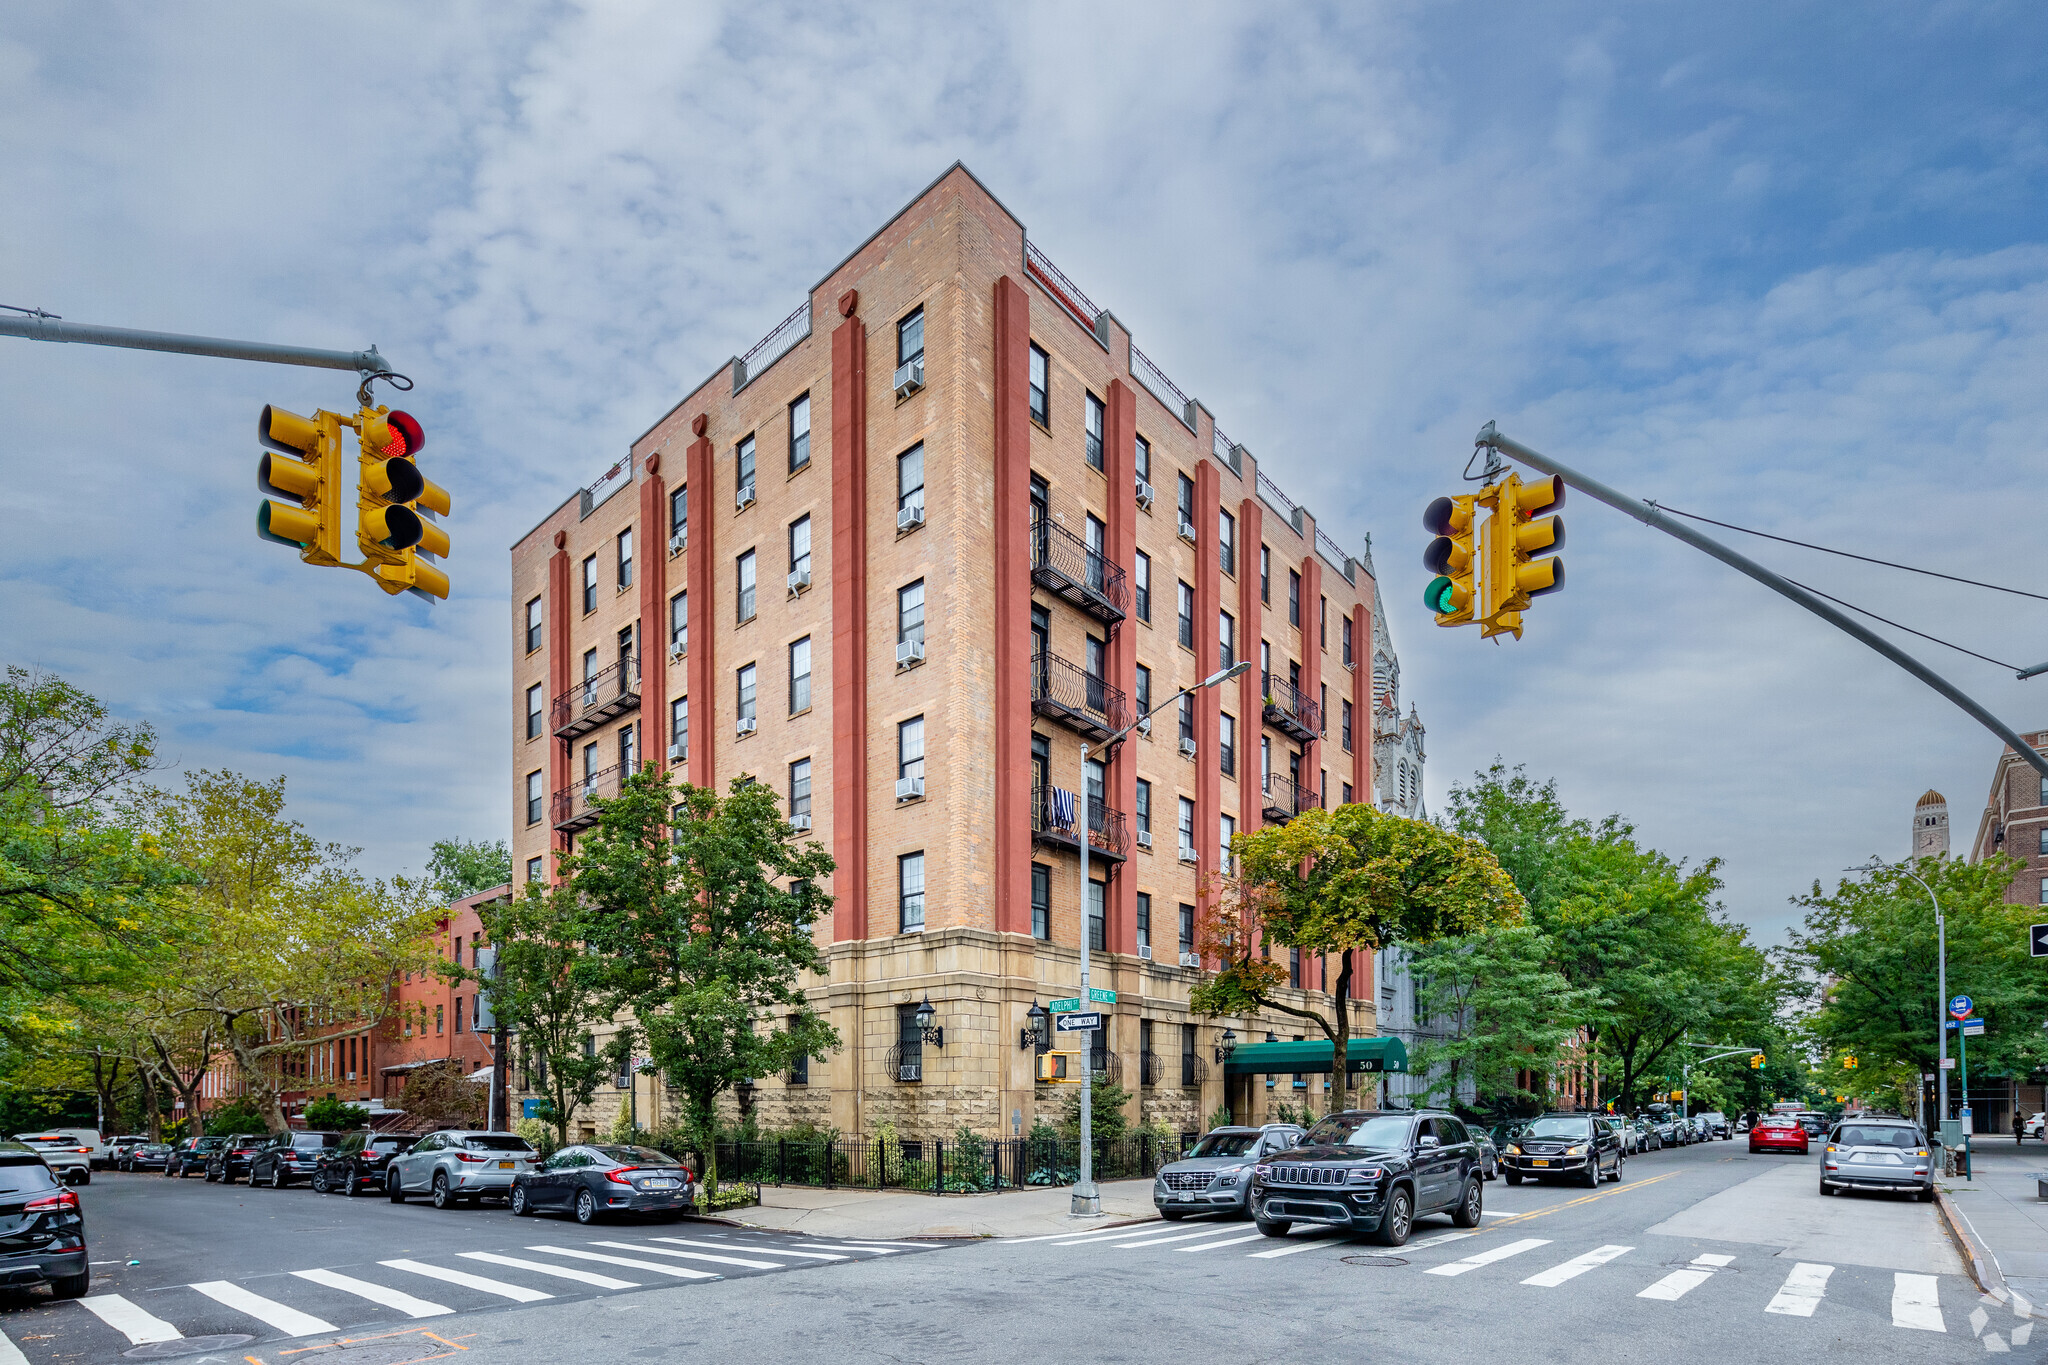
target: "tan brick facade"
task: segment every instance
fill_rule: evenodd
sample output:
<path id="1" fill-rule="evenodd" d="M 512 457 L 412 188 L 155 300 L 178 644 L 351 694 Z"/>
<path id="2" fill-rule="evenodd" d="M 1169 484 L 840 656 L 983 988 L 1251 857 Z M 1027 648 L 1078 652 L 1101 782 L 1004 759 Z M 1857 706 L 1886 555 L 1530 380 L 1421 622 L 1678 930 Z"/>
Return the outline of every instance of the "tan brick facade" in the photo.
<path id="1" fill-rule="evenodd" d="M 2017 858 L 2024 864 L 2007 890 L 2007 903 L 2048 906 L 2048 781 L 2009 747 L 2002 750 L 1969 855 L 1972 862 L 1980 862 L 1997 853 Z M 2048 731 L 2020 735 L 2039 752 L 2048 753 Z"/>

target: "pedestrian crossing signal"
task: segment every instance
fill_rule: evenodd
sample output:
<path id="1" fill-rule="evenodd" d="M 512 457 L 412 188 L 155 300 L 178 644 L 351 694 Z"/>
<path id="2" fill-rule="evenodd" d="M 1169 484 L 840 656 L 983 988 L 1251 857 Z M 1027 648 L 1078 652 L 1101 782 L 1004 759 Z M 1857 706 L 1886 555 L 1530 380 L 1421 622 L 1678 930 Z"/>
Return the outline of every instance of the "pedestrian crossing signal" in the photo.
<path id="1" fill-rule="evenodd" d="M 1071 1083 L 1079 1081 L 1078 1068 L 1072 1068 L 1071 1063 L 1079 1054 L 1066 1052 L 1047 1052 L 1037 1057 L 1037 1080 L 1042 1083 Z"/>

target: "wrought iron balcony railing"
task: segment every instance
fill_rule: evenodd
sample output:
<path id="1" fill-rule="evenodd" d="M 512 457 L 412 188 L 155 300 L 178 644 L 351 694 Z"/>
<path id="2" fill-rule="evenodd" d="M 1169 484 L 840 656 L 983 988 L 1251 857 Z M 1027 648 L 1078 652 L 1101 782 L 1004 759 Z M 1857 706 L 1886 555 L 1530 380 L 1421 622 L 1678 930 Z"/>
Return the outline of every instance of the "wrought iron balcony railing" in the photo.
<path id="1" fill-rule="evenodd" d="M 908 1043 L 899 1043 L 889 1049 L 885 1057 L 885 1071 L 898 1083 L 917 1083 L 923 1080 L 923 1048 L 920 1042 Z"/>
<path id="2" fill-rule="evenodd" d="M 1034 784 L 1032 810 L 1034 843 L 1079 852 L 1082 797 L 1049 785 Z M 1086 822 L 1091 858 L 1122 862 L 1129 855 L 1125 813 L 1108 807 L 1101 798 L 1086 798 Z"/>
<path id="3" fill-rule="evenodd" d="M 1262 673 L 1264 702 L 1263 715 L 1265 721 L 1302 742 L 1309 742 L 1318 737 L 1322 728 L 1321 708 L 1285 678 L 1270 672 Z"/>
<path id="4" fill-rule="evenodd" d="M 1033 655 L 1032 711 L 1064 725 L 1092 740 L 1105 741 L 1130 722 L 1123 691 L 1058 655 L 1043 651 Z"/>
<path id="5" fill-rule="evenodd" d="M 553 827 L 559 831 L 572 832 L 594 825 L 599 817 L 596 800 L 616 798 L 625 769 L 615 766 L 588 775 L 573 786 L 559 790 L 553 794 L 551 815 Z"/>
<path id="6" fill-rule="evenodd" d="M 1206 1061 L 1199 1055 L 1183 1053 L 1180 1059 L 1181 1084 L 1183 1088 L 1193 1088 L 1208 1078 L 1209 1073 Z"/>
<path id="7" fill-rule="evenodd" d="M 551 708 L 552 730 L 557 738 L 573 738 L 639 708 L 640 674 L 638 657 L 637 653 L 620 657 L 618 661 L 556 697 Z"/>
<path id="8" fill-rule="evenodd" d="M 1283 824 L 1307 810 L 1323 808 L 1321 794 L 1279 774 L 1267 774 L 1263 781 L 1264 788 L 1262 814 L 1268 823 Z"/>
<path id="9" fill-rule="evenodd" d="M 1098 619 L 1111 624 L 1123 621 L 1130 607 L 1125 572 L 1064 527 L 1041 516 L 1031 527 L 1032 578 L 1034 583 L 1063 598 Z"/>

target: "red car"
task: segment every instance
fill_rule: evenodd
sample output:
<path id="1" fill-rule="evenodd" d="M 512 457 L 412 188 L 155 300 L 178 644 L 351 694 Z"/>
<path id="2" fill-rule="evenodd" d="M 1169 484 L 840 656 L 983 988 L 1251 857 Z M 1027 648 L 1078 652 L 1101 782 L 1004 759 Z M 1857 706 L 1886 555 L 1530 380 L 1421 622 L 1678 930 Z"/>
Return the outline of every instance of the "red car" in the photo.
<path id="1" fill-rule="evenodd" d="M 1809 1135 L 1793 1115 L 1774 1115 L 1759 1119 L 1748 1134 L 1748 1151 L 1753 1154 L 1764 1151 L 1788 1151 L 1806 1155 L 1809 1151 Z"/>

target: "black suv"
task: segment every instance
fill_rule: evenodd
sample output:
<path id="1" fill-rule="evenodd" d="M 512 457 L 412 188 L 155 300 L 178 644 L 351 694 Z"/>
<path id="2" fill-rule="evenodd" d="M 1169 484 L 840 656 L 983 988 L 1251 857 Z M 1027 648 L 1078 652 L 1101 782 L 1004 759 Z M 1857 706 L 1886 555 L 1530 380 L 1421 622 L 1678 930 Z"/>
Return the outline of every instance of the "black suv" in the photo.
<path id="1" fill-rule="evenodd" d="M 232 1135 L 221 1145 L 211 1150 L 205 1162 L 205 1175 L 209 1182 L 233 1183 L 237 1177 L 248 1173 L 252 1158 L 269 1143 L 271 1135 L 266 1133 Z"/>
<path id="2" fill-rule="evenodd" d="M 1446 1212 L 1459 1227 L 1478 1227 L 1482 1213 L 1481 1152 L 1461 1121 L 1447 1112 L 1425 1111 L 1344 1111 L 1319 1120 L 1295 1147 L 1262 1160 L 1254 1169 L 1250 1203 L 1258 1230 L 1270 1237 L 1285 1237 L 1295 1222 L 1329 1225 L 1374 1234 L 1381 1245 L 1398 1246 L 1408 1241 L 1416 1216 Z"/>
<path id="3" fill-rule="evenodd" d="M 315 1178 L 321 1157 L 340 1142 L 342 1135 L 335 1132 L 290 1132 L 274 1136 L 250 1158 L 249 1175 L 251 1185 L 265 1184 L 281 1190 L 300 1178 Z"/>
<path id="4" fill-rule="evenodd" d="M 79 1194 L 64 1187 L 40 1154 L 26 1144 L 0 1140 L 0 1288 L 19 1289 L 46 1282 L 60 1299 L 85 1295 L 90 1285 L 90 1273 Z"/>
<path id="5" fill-rule="evenodd" d="M 196 1172 L 206 1176 L 209 1158 L 229 1140 L 225 1136 L 209 1135 L 200 1137 L 182 1139 L 172 1147 L 163 1172 L 168 1177 L 186 1178 Z"/>
<path id="6" fill-rule="evenodd" d="M 343 1136 L 338 1145 L 322 1152 L 312 1179 L 312 1187 L 320 1193 L 337 1192 L 352 1196 L 365 1192 L 384 1192 L 386 1185 L 386 1165 L 392 1157 L 410 1149 L 417 1139 L 412 1135 L 356 1132 Z"/>
<path id="7" fill-rule="evenodd" d="M 1518 1185 L 1524 1180 L 1563 1177 L 1595 1188 L 1603 1176 L 1616 1182 L 1621 1179 L 1625 1156 L 1621 1137 L 1604 1117 L 1586 1113 L 1555 1113 L 1532 1119 L 1502 1154 L 1502 1167 L 1509 1185 Z"/>

